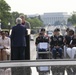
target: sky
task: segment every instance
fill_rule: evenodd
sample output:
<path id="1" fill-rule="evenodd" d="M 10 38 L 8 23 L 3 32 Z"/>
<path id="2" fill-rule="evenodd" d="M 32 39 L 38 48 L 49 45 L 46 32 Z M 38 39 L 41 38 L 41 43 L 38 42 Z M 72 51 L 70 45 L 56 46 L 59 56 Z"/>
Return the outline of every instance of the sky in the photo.
<path id="1" fill-rule="evenodd" d="M 69 14 L 73 12 L 74 11 L 76 11 L 76 0 L 5 0 L 10 6 L 11 7 L 11 11 L 16 11 L 20 13 L 24 13 L 24 14 L 28 15 L 32 14 L 30 15 L 35 14 L 41 14 L 45 13 L 58 12 L 68 12 Z"/>

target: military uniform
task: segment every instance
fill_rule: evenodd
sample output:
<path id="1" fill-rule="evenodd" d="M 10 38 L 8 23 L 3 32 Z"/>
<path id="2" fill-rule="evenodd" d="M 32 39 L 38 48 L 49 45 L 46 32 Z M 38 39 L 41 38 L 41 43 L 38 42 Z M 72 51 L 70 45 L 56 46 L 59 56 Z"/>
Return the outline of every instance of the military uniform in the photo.
<path id="1" fill-rule="evenodd" d="M 56 60 L 57 55 L 57 51 L 59 53 L 59 57 L 62 58 L 62 52 L 63 48 L 62 50 L 64 44 L 63 41 L 63 36 L 59 35 L 60 36 L 54 36 L 56 35 L 52 36 L 51 37 L 51 44 L 50 42 L 53 55 L 53 59 L 54 57 Z"/>
<path id="2" fill-rule="evenodd" d="M 47 36 L 38 36 L 36 39 L 35 45 L 36 44 L 37 45 L 41 42 L 48 42 L 49 44 L 49 37 Z"/>

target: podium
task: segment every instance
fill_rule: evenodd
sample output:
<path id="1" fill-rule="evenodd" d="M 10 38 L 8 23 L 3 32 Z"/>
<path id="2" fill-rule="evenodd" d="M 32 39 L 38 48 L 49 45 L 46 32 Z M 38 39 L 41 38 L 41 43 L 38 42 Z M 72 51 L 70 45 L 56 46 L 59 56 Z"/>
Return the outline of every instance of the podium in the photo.
<path id="1" fill-rule="evenodd" d="M 30 60 L 30 29 L 27 29 L 26 41 L 25 54 L 25 60 Z"/>
<path id="2" fill-rule="evenodd" d="M 25 54 L 25 60 L 30 60 L 30 31 L 32 30 L 28 29 L 27 30 L 26 41 Z M 25 67 L 24 71 L 25 69 L 25 74 L 23 75 L 31 75 L 31 68 L 29 67 Z"/>
<path id="3" fill-rule="evenodd" d="M 26 44 L 27 46 L 25 48 L 25 60 L 30 60 L 30 35 L 27 35 L 26 38 Z"/>

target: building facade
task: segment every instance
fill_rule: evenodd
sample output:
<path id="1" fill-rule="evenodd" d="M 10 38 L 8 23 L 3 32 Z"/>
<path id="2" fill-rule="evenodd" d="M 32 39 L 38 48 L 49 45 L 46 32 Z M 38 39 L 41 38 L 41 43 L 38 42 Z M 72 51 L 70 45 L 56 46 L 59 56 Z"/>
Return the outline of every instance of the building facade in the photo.
<path id="1" fill-rule="evenodd" d="M 41 16 L 42 22 L 43 20 L 44 25 L 50 25 L 48 24 L 53 25 L 62 25 L 60 24 L 66 25 L 67 23 L 67 21 L 70 16 L 71 15 L 69 15 L 65 12 L 58 12 L 56 13 L 45 13 L 42 15 Z"/>

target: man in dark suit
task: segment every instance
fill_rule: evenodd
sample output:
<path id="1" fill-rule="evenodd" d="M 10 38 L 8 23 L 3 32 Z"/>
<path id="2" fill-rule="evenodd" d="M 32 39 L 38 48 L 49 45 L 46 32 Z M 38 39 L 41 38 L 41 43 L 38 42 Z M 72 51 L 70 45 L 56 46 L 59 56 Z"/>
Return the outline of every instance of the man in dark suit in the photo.
<path id="1" fill-rule="evenodd" d="M 25 58 L 25 53 L 26 41 L 26 37 L 25 39 L 26 33 L 27 33 L 26 28 L 25 28 L 21 25 L 22 21 L 22 19 L 20 18 L 18 18 L 16 19 L 17 25 L 12 28 L 11 39 L 11 59 L 14 60 L 24 60 Z"/>

